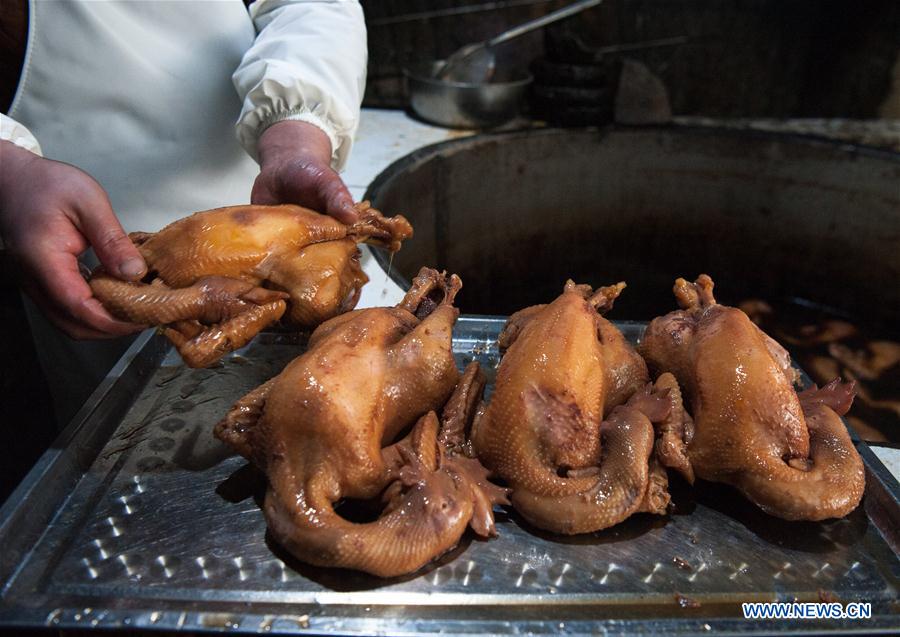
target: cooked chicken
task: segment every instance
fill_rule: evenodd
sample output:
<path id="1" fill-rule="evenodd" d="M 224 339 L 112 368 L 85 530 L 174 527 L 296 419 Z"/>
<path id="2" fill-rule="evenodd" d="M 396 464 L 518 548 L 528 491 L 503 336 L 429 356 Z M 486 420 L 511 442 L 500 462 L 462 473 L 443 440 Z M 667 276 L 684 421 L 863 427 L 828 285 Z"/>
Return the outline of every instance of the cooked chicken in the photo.
<path id="1" fill-rule="evenodd" d="M 114 316 L 137 323 L 164 326 L 164 334 L 173 342 L 189 367 L 204 367 L 216 362 L 222 355 L 246 344 L 262 329 L 281 318 L 287 309 L 287 320 L 298 328 L 312 328 L 332 317 L 353 308 L 367 279 L 359 264 L 358 241 L 397 250 L 403 240 L 413 235 L 411 225 L 401 216 L 386 218 L 365 203 L 356 205 L 361 219 L 351 226 L 299 206 L 238 206 L 199 212 L 175 222 L 154 234 L 136 233 L 129 235 L 147 262 L 150 271 L 142 283 L 123 282 L 99 270 L 90 281 L 94 294 Z"/>
<path id="2" fill-rule="evenodd" d="M 308 350 L 276 377 L 241 399 L 217 426 L 215 434 L 265 471 L 270 484 L 263 508 L 273 537 L 298 558 L 314 565 L 351 568 L 386 577 L 412 572 L 455 546 L 468 525 L 481 535 L 494 534 L 492 505 L 505 501 L 505 491 L 490 484 L 481 463 L 465 455 L 464 434 L 485 384 L 477 365 L 469 369 L 461 382 L 451 350 L 451 331 L 458 314 L 452 302 L 461 285 L 459 278 L 423 268 L 402 302 L 394 308 L 363 309 L 341 315 L 321 325 L 311 336 Z M 378 520 L 368 523 L 353 523 L 341 517 L 333 508 L 342 498 L 369 499 L 380 497 L 387 503 Z M 442 427 L 434 413 L 447 403 Z M 411 433 L 397 444 L 393 440 L 413 424 Z"/>
<path id="3" fill-rule="evenodd" d="M 683 388 L 693 417 L 694 432 L 686 450 L 693 470 L 699 478 L 732 484 L 769 514 L 791 520 L 817 520 L 844 516 L 858 505 L 864 490 L 864 466 L 840 418 L 853 403 L 853 384 L 840 384 L 837 380 L 820 389 L 813 388 L 798 395 L 792 386 L 798 377 L 785 350 L 750 321 L 745 313 L 735 308 L 718 305 L 712 295 L 713 281 L 702 274 L 693 285 L 679 278 L 673 288 L 681 309 L 652 321 L 639 349 L 653 370 L 671 372 Z"/>
<path id="4" fill-rule="evenodd" d="M 500 338 L 501 347 L 508 348 L 501 362 L 491 403 L 474 425 L 472 439 L 480 461 L 507 481 L 512 489 L 512 503 L 525 518 L 538 527 L 565 534 L 589 532 L 612 526 L 638 511 L 664 512 L 668 499 L 666 475 L 651 457 L 654 444 L 653 422 L 663 421 L 671 412 L 667 392 L 650 390 L 646 366 L 620 332 L 602 316 L 624 287 L 622 283 L 593 292 L 589 287 L 568 282 L 562 295 L 548 305 L 527 308 L 511 316 Z"/>
<path id="5" fill-rule="evenodd" d="M 670 405 L 669 414 L 660 423 L 655 423 L 657 438 L 655 447 L 656 457 L 663 467 L 671 468 L 679 472 L 692 485 L 696 477 L 689 459 L 687 447 L 693 437 L 694 429 L 693 420 L 684 408 L 682 393 L 675 377 L 668 372 L 660 375 L 654 385 L 658 390 L 666 392 Z"/>

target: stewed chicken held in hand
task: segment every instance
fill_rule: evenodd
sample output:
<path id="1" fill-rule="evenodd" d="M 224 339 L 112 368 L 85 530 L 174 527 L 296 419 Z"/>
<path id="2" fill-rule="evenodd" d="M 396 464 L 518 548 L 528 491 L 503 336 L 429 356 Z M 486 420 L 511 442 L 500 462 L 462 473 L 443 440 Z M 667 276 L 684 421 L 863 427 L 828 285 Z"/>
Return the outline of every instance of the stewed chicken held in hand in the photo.
<path id="1" fill-rule="evenodd" d="M 357 205 L 360 221 L 348 226 L 330 217 L 295 205 L 268 206 L 254 205 L 236 206 L 200 212 L 176 221 L 155 234 L 132 233 L 130 237 L 148 263 L 149 273 L 142 283 L 123 282 L 98 269 L 90 282 L 94 294 L 114 316 L 137 323 L 164 326 L 163 332 L 173 342 L 186 363 L 192 367 L 208 367 L 225 354 L 246 344 L 260 331 L 285 315 L 288 322 L 301 329 L 311 329 L 328 319 L 353 308 L 367 279 L 361 268 L 357 244 L 362 242 L 396 251 L 413 232 L 409 222 L 401 216 L 387 218 L 364 202 Z"/>
<path id="2" fill-rule="evenodd" d="M 622 283 L 593 292 L 589 287 L 568 282 L 562 295 L 548 305 L 530 307 L 512 315 L 498 341 L 506 350 L 499 368 L 492 400 L 473 428 L 473 444 L 480 460 L 511 485 L 513 506 L 533 525 L 558 533 L 571 534 L 590 532 L 617 524 L 639 510 L 663 514 L 669 501 L 667 476 L 653 454 L 655 433 L 652 423 L 667 420 L 672 408 L 667 391 L 649 387 L 646 365 L 615 326 L 601 316 L 625 287 Z"/>
<path id="3" fill-rule="evenodd" d="M 486 383 L 476 364 L 460 379 L 451 350 L 451 331 L 459 312 L 452 302 L 462 282 L 423 267 L 403 301 L 397 307 L 355 310 L 322 324 L 311 336 L 308 351 L 289 364 L 282 373 L 241 399 L 217 426 L 215 434 L 262 469 L 270 481 L 263 509 L 273 537 L 300 560 L 316 565 L 350 568 L 385 577 L 411 573 L 455 546 L 469 525 L 480 535 L 494 535 L 492 505 L 506 502 L 505 490 L 488 483 L 486 469 L 465 453 L 464 434 Z M 342 517 L 334 508 L 342 498 L 372 499 L 381 497 L 386 506 L 376 521 L 356 524 Z M 396 443 L 395 438 L 413 424 L 410 434 Z M 435 415 L 446 404 L 442 424 Z"/>
<path id="4" fill-rule="evenodd" d="M 742 310 L 717 304 L 713 296 L 713 280 L 702 274 L 694 284 L 678 278 L 673 289 L 681 309 L 651 321 L 639 349 L 652 369 L 673 374 L 684 391 L 694 421 L 694 432 L 688 446 L 689 463 L 698 477 L 733 485 L 767 513 L 789 520 L 818 520 L 844 516 L 858 506 L 865 487 L 863 464 L 839 416 L 847 412 L 854 397 L 853 385 L 834 381 L 821 389 L 813 388 L 798 394 L 793 387 L 797 377 L 786 351 L 751 322 Z"/>

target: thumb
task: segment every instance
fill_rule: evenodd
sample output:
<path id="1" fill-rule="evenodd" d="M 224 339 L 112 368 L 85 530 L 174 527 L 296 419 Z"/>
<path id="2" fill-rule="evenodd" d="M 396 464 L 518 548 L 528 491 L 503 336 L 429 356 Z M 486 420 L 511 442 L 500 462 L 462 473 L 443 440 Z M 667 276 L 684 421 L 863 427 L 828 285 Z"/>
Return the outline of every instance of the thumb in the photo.
<path id="1" fill-rule="evenodd" d="M 256 178 L 252 187 L 250 201 L 252 205 L 274 205 L 281 203 L 272 191 L 271 182 L 271 176 L 265 173 L 260 173 Z"/>
<path id="2" fill-rule="evenodd" d="M 147 268 L 143 257 L 128 237 L 114 213 L 107 197 L 103 193 L 78 208 L 78 218 L 81 231 L 93 248 L 103 266 L 113 275 L 125 280 L 138 280 L 146 273 Z"/>

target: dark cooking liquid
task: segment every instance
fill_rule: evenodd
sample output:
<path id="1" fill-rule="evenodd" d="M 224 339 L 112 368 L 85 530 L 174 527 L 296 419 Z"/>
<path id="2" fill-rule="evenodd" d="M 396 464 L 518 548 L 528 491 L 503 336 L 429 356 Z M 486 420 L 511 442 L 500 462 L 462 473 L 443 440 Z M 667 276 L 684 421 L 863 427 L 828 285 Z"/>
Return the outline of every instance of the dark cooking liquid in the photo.
<path id="1" fill-rule="evenodd" d="M 816 383 L 822 385 L 838 377 L 857 381 L 857 395 L 852 408 L 845 418 L 864 440 L 900 442 L 900 343 L 897 334 L 881 326 L 867 324 L 857 319 L 839 315 L 821 306 L 797 299 L 784 302 L 770 302 L 749 298 L 739 305 L 763 330 L 789 350 L 794 361 L 807 372 Z"/>

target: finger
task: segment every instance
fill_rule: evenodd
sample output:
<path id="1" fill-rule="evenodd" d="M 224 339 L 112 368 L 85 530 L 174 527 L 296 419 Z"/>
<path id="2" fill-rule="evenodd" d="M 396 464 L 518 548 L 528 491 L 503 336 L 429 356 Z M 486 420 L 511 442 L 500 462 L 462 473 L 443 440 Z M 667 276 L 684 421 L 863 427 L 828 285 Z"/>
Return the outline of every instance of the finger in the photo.
<path id="1" fill-rule="evenodd" d="M 354 206 L 352 197 L 347 187 L 337 173 L 330 168 L 321 175 L 319 187 L 320 195 L 324 200 L 326 213 L 344 223 L 349 225 L 359 220 L 359 216 Z"/>
<path id="2" fill-rule="evenodd" d="M 95 340 L 112 338 L 113 336 L 90 327 L 84 326 L 70 318 L 67 312 L 60 309 L 54 304 L 47 301 L 47 295 L 41 289 L 39 285 L 33 284 L 25 284 L 22 289 L 34 302 L 49 322 L 71 338 L 81 340 Z"/>
<path id="3" fill-rule="evenodd" d="M 34 266 L 35 277 L 43 301 L 50 305 L 69 322 L 100 333 L 100 337 L 110 338 L 134 333 L 143 329 L 144 326 L 118 320 L 111 315 L 93 295 L 91 289 L 80 273 L 77 258 L 73 255 L 66 253 L 53 253 Z"/>
<path id="4" fill-rule="evenodd" d="M 298 170 L 283 174 L 283 193 L 285 200 L 305 206 L 310 206 L 347 224 L 351 224 L 358 220 L 358 215 L 353 205 L 353 200 L 345 184 L 336 171 L 329 167 L 318 164 L 304 164 Z"/>
<path id="5" fill-rule="evenodd" d="M 142 278 L 147 269 L 143 257 L 127 236 L 112 209 L 106 196 L 102 191 L 97 195 L 78 202 L 77 211 L 79 229 L 94 249 L 99 260 L 110 273 L 124 280 L 136 280 Z"/>
<path id="6" fill-rule="evenodd" d="M 99 331 L 76 322 L 69 318 L 63 313 L 51 307 L 43 307 L 42 309 L 50 322 L 72 339 L 79 340 L 103 340 L 117 338 L 118 336 Z"/>
<path id="7" fill-rule="evenodd" d="M 75 316 L 84 324 L 96 329 L 100 329 L 111 337 L 126 335 L 141 332 L 150 326 L 119 320 L 110 314 L 97 298 L 89 298 L 82 303 Z"/>

